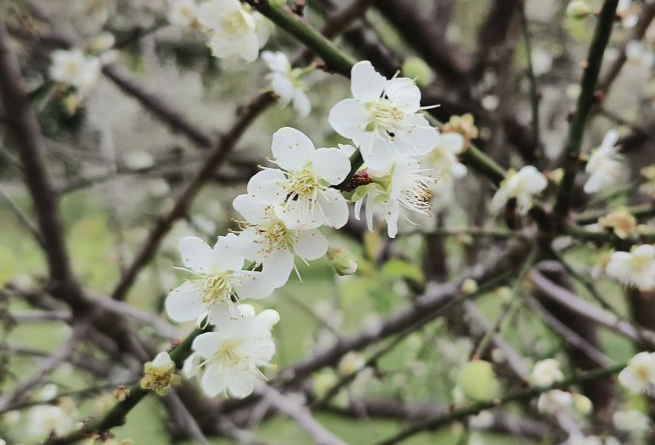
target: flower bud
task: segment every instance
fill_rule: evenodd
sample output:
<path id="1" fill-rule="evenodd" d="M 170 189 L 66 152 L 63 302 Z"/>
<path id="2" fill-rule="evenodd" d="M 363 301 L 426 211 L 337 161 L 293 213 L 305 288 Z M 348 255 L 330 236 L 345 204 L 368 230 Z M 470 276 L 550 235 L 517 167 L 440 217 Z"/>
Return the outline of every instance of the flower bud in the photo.
<path id="1" fill-rule="evenodd" d="M 356 273 L 358 265 L 353 255 L 346 249 L 342 247 L 329 247 L 327 254 L 330 263 L 338 275 L 343 276 L 352 275 Z"/>
<path id="2" fill-rule="evenodd" d="M 347 376 L 355 373 L 361 370 L 366 364 L 365 358 L 362 354 L 352 351 L 351 351 L 344 355 L 341 359 L 338 366 L 339 373 L 344 376 Z"/>
<path id="3" fill-rule="evenodd" d="M 589 398 L 581 394 L 573 393 L 573 405 L 576 410 L 582 415 L 586 415 L 590 414 L 593 408 L 593 404 Z"/>
<path id="4" fill-rule="evenodd" d="M 579 0 L 574 0 L 568 4 L 566 11 L 567 16 L 576 19 L 581 19 L 589 15 L 593 12 L 591 8 L 585 1 Z"/>
<path id="5" fill-rule="evenodd" d="M 152 362 L 147 362 L 144 366 L 144 376 L 141 381 L 141 387 L 145 389 L 154 391 L 160 395 L 165 395 L 170 385 L 177 382 L 179 380 L 178 376 L 173 375 L 176 367 L 174 363 L 167 352 L 160 352 L 153 360 Z"/>
<path id="6" fill-rule="evenodd" d="M 102 32 L 91 39 L 88 46 L 88 50 L 93 53 L 100 53 L 106 51 L 110 49 L 114 46 L 115 42 L 115 38 L 113 34 L 109 32 Z"/>
<path id="7" fill-rule="evenodd" d="M 478 290 L 478 285 L 476 281 L 470 278 L 466 278 L 463 282 L 461 286 L 461 291 L 466 295 L 474 293 Z"/>
<path id="8" fill-rule="evenodd" d="M 498 396 L 500 389 L 500 385 L 492 367 L 491 363 L 481 360 L 475 360 L 467 363 L 462 367 L 458 376 L 457 383 L 466 397 L 474 401 L 490 401 Z"/>
<path id="9" fill-rule="evenodd" d="M 416 57 L 407 57 L 403 63 L 401 70 L 404 75 L 415 80 L 416 84 L 423 87 L 429 85 L 432 81 L 434 77 L 432 70 L 429 66 L 423 59 Z"/>

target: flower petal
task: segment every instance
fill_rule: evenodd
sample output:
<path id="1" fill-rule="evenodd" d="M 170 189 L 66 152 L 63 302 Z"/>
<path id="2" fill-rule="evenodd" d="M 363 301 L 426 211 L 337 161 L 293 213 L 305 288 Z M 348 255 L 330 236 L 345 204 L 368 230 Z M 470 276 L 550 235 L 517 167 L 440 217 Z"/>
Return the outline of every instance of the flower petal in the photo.
<path id="1" fill-rule="evenodd" d="M 178 241 L 178 249 L 181 255 L 183 264 L 194 272 L 208 272 L 214 265 L 214 258 L 211 247 L 203 240 L 201 238 L 193 236 L 185 236 Z"/>
<path id="2" fill-rule="evenodd" d="M 280 169 L 264 169 L 253 176 L 249 181 L 247 187 L 247 192 L 261 202 L 265 204 L 274 204 L 281 203 L 286 197 L 286 193 L 282 186 L 287 180 L 286 175 Z"/>
<path id="3" fill-rule="evenodd" d="M 296 111 L 300 117 L 306 117 L 310 114 L 311 110 L 311 103 L 306 93 L 301 89 L 296 88 L 293 93 L 293 106 Z"/>
<path id="4" fill-rule="evenodd" d="M 203 293 L 201 284 L 193 281 L 186 281 L 169 293 L 165 301 L 165 310 L 170 319 L 176 322 L 184 322 L 197 319 L 205 312 L 205 307 L 202 301 Z"/>
<path id="5" fill-rule="evenodd" d="M 265 274 L 270 283 L 276 288 L 282 287 L 286 284 L 294 266 L 294 255 L 287 250 L 279 250 L 273 253 L 264 261 L 263 266 L 262 273 Z"/>
<path id="6" fill-rule="evenodd" d="M 317 202 L 324 219 L 325 224 L 329 226 L 337 229 L 342 227 L 348 222 L 349 212 L 347 201 L 340 192 L 334 189 L 327 189 L 317 194 Z"/>
<path id="7" fill-rule="evenodd" d="M 218 364 L 210 364 L 207 368 L 202 376 L 200 384 L 203 390 L 210 397 L 215 397 L 226 390 L 225 374 L 221 372 L 222 366 Z"/>
<path id="8" fill-rule="evenodd" d="M 312 157 L 312 161 L 315 173 L 330 184 L 335 185 L 340 184 L 346 178 L 350 171 L 351 166 L 349 158 L 347 155 L 338 149 L 332 148 L 320 148 L 313 153 Z"/>
<path id="9" fill-rule="evenodd" d="M 254 223 L 260 222 L 266 218 L 266 209 L 268 206 L 252 196 L 248 194 L 243 194 L 236 197 L 233 202 L 233 207 L 246 218 L 247 221 Z"/>
<path id="10" fill-rule="evenodd" d="M 273 292 L 275 288 L 273 280 L 269 279 L 269 276 L 259 272 L 250 271 L 252 272 L 245 272 L 241 279 L 241 283 L 236 287 L 237 295 L 241 298 L 261 299 L 270 296 Z"/>
<path id="11" fill-rule="evenodd" d="M 387 81 L 384 87 L 384 93 L 392 103 L 406 113 L 416 113 L 420 108 L 421 92 L 413 80 L 405 77 L 401 78 L 397 78 Z"/>
<path id="12" fill-rule="evenodd" d="M 295 253 L 306 260 L 314 260 L 320 258 L 326 254 L 328 246 L 327 240 L 323 234 L 316 229 L 309 230 L 305 230 L 299 231 L 296 240 L 294 247 Z"/>
<path id="13" fill-rule="evenodd" d="M 243 255 L 240 250 L 240 244 L 236 235 L 232 233 L 228 234 L 228 235 L 219 237 L 213 249 L 214 263 L 221 271 L 239 270 L 243 267 L 244 259 Z"/>
<path id="14" fill-rule="evenodd" d="M 351 70 L 351 89 L 353 97 L 358 100 L 364 102 L 369 102 L 378 99 L 384 90 L 387 79 L 382 75 L 377 72 L 369 61 L 362 61 L 355 64 Z"/>
<path id="15" fill-rule="evenodd" d="M 311 157 L 315 149 L 313 142 L 302 132 L 290 127 L 284 127 L 273 134 L 272 148 L 272 152 L 279 166 L 287 170 L 295 170 L 304 167 L 307 163 L 311 161 Z"/>
<path id="16" fill-rule="evenodd" d="M 355 141 L 356 145 L 361 146 L 360 138 L 366 133 L 365 129 L 370 119 L 370 115 L 363 103 L 360 102 L 355 99 L 344 99 L 333 106 L 330 111 L 328 120 L 333 129 L 339 134 L 344 137 L 349 138 Z"/>

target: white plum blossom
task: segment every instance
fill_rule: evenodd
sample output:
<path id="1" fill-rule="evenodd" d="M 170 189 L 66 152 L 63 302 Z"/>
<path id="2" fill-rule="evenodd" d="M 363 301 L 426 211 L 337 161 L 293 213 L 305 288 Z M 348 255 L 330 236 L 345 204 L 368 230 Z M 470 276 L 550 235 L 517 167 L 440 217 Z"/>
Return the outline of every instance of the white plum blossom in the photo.
<path id="1" fill-rule="evenodd" d="M 174 25 L 186 28 L 192 27 L 197 22 L 198 6 L 195 0 L 171 0 L 169 3 L 167 18 L 170 23 Z"/>
<path id="2" fill-rule="evenodd" d="M 170 385 L 177 382 L 180 377 L 173 374 L 176 368 L 175 363 L 166 351 L 162 351 L 157 354 L 151 362 L 147 362 L 144 366 L 144 375 L 140 383 L 142 388 L 154 391 L 161 395 L 165 395 Z"/>
<path id="3" fill-rule="evenodd" d="M 648 244 L 633 246 L 630 252 L 625 252 L 619 251 L 612 254 L 606 267 L 606 271 L 609 276 L 620 281 L 627 286 L 633 286 L 643 291 L 646 291 L 655 289 L 655 246 Z"/>
<path id="4" fill-rule="evenodd" d="M 547 186 L 548 182 L 546 177 L 533 166 L 524 166 L 518 172 L 510 171 L 502 182 L 499 189 L 492 198 L 490 208 L 492 212 L 497 213 L 505 206 L 510 199 L 516 199 L 519 214 L 526 215 L 532 203 L 533 196 L 543 191 Z"/>
<path id="5" fill-rule="evenodd" d="M 330 110 L 329 123 L 338 134 L 354 141 L 360 149 L 363 159 L 368 166 L 380 169 L 388 168 L 398 153 L 415 157 L 422 156 L 433 150 L 439 140 L 439 132 L 429 124 L 428 120 L 419 112 L 421 108 L 420 103 L 421 94 L 413 79 L 405 78 L 394 78 L 389 80 L 377 72 L 369 61 L 361 61 L 354 65 L 351 71 L 351 89 L 353 97 L 339 102 Z"/>
<path id="6" fill-rule="evenodd" d="M 573 397 L 571 393 L 560 390 L 550 390 L 540 395 L 537 405 L 539 412 L 546 413 L 552 415 L 557 415 L 563 412 L 565 413 L 572 412 L 573 402 Z"/>
<path id="7" fill-rule="evenodd" d="M 592 152 L 586 165 L 585 170 L 589 175 L 589 177 L 584 185 L 584 191 L 589 194 L 598 192 L 618 182 L 623 174 L 623 158 L 618 152 L 616 145 L 618 138 L 618 132 L 611 130 L 606 133 L 600 146 Z"/>
<path id="8" fill-rule="evenodd" d="M 564 376 L 560 368 L 560 365 L 558 361 L 553 359 L 546 359 L 536 363 L 530 376 L 529 380 L 532 385 L 539 387 L 547 387 L 564 379 Z"/>
<path id="9" fill-rule="evenodd" d="M 643 393 L 653 395 L 655 387 L 655 353 L 641 352 L 631 358 L 626 367 L 619 373 L 618 378 L 619 383 L 631 392 L 638 393 Z"/>
<path id="10" fill-rule="evenodd" d="M 630 40 L 626 45 L 625 52 L 628 62 L 637 66 L 650 70 L 655 63 L 655 54 L 644 46 L 643 42 L 636 40 Z"/>
<path id="11" fill-rule="evenodd" d="M 640 435 L 648 432 L 650 428 L 651 422 L 650 418 L 640 411 L 635 409 L 630 409 L 628 410 L 616 411 L 612 417 L 613 424 L 617 429 L 628 432 L 634 435 Z"/>
<path id="12" fill-rule="evenodd" d="M 467 171 L 466 166 L 459 161 L 457 156 L 461 154 L 465 147 L 465 142 L 464 138 L 460 133 L 442 133 L 438 140 L 436 147 L 424 157 L 421 163 L 434 170 L 440 179 L 446 176 L 451 176 L 455 178 L 460 178 L 466 175 Z"/>
<path id="13" fill-rule="evenodd" d="M 311 110 L 311 104 L 306 93 L 307 87 L 301 79 L 305 72 L 304 70 L 297 68 L 293 68 L 285 54 L 281 52 L 275 52 L 263 51 L 262 58 L 266 63 L 271 71 L 266 77 L 274 93 L 278 96 L 280 104 L 285 106 L 292 102 L 295 111 L 302 117 L 308 116 Z"/>
<path id="14" fill-rule="evenodd" d="M 56 405 L 44 404 L 32 408 L 29 412 L 27 424 L 28 431 L 31 436 L 37 437 L 46 438 L 52 434 L 56 436 L 63 436 L 69 432 L 73 427 L 74 421 L 72 413 L 64 407 Z"/>
<path id="15" fill-rule="evenodd" d="M 261 201 L 249 194 L 244 194 L 236 197 L 233 203 L 235 209 L 245 217 L 247 221 L 241 222 L 242 230 L 238 235 L 239 246 L 240 250 L 247 259 L 263 267 L 263 271 L 273 283 L 275 287 L 283 286 L 294 268 L 294 260 L 295 254 L 305 261 L 311 261 L 320 258 L 326 254 L 328 247 L 327 239 L 318 229 L 299 227 L 291 230 L 278 216 L 276 206 Z M 263 170 L 263 174 L 270 174 L 274 170 Z M 252 191 L 250 184 L 248 189 Z"/>
<path id="16" fill-rule="evenodd" d="M 266 21 L 259 13 L 253 13 L 248 5 L 243 4 L 237 0 L 209 0 L 199 6 L 197 13 L 197 21 L 207 29 L 210 36 L 208 44 L 214 56 L 219 58 L 240 57 L 246 61 L 251 62 L 257 59 L 260 48 L 264 46 L 270 34 L 270 30 Z"/>
<path id="17" fill-rule="evenodd" d="M 366 220 L 368 229 L 373 231 L 373 214 L 380 214 L 387 223 L 388 236 L 394 238 L 398 232 L 398 220 L 403 209 L 429 216 L 431 207 L 432 188 L 438 180 L 430 175 L 431 170 L 422 168 L 417 160 L 409 157 L 402 157 L 395 160 L 387 170 L 379 170 L 369 167 L 368 174 L 372 181 L 371 183 L 357 188 L 352 198 L 355 203 L 355 218 L 359 220 L 362 206 L 366 200 Z"/>
<path id="18" fill-rule="evenodd" d="M 192 276 L 172 291 L 165 300 L 166 312 L 173 321 L 182 322 L 199 319 L 210 311 L 214 314 L 218 312 L 226 312 L 233 316 L 237 315 L 235 311 L 237 307 L 235 303 L 240 299 L 249 298 L 257 299 L 269 296 L 275 288 L 272 283 L 262 272 L 243 270 L 244 257 L 237 247 L 236 235 L 230 233 L 227 237 L 220 237 L 213 248 L 206 244 L 202 239 L 192 236 L 183 237 L 179 242 L 178 246 L 185 268 Z"/>
<path id="19" fill-rule="evenodd" d="M 284 127 L 274 133 L 272 144 L 273 162 L 282 169 L 266 169 L 258 173 L 251 178 L 248 185 L 248 193 L 262 203 L 274 205 L 277 216 L 283 221 L 287 228 L 315 228 L 325 225 L 336 228 L 342 227 L 347 221 L 349 212 L 347 202 L 340 192 L 331 186 L 339 184 L 346 179 L 350 171 L 350 161 L 344 151 L 334 148 L 322 148 L 316 149 L 312 141 L 303 133 L 291 127 Z"/>
<path id="20" fill-rule="evenodd" d="M 221 393 L 236 398 L 242 398 L 251 394 L 257 382 L 267 380 L 258 368 L 271 366 L 270 361 L 276 350 L 270 329 L 280 320 L 277 311 L 271 309 L 265 310 L 257 315 L 251 305 L 240 305 L 240 316 L 233 318 L 221 312 L 212 317 L 216 326 L 216 332 L 201 333 L 192 343 L 193 354 L 188 360 L 192 361 L 190 367 L 196 370 L 188 373 L 199 377 L 201 387 L 208 396 L 213 397 Z"/>
<path id="21" fill-rule="evenodd" d="M 79 49 L 74 49 L 70 50 L 57 50 L 52 53 L 52 63 L 49 70 L 50 77 L 56 81 L 68 84 L 76 88 L 80 94 L 84 95 L 89 92 L 99 78 L 101 65 L 100 60 L 94 56 L 87 56 Z"/>

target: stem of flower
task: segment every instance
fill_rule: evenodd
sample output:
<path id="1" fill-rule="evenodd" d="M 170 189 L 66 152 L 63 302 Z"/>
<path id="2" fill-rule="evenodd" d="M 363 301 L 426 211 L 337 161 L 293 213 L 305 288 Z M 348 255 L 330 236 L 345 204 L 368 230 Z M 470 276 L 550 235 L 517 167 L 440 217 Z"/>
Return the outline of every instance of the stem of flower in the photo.
<path id="1" fill-rule="evenodd" d="M 571 203 L 571 194 L 579 164 L 579 157 L 583 140 L 585 125 L 591 109 L 596 102 L 596 88 L 605 50 L 608 44 L 614 21 L 619 0 L 606 0 L 601 10 L 586 60 L 586 66 L 581 81 L 581 91 L 577 101 L 576 110 L 570 126 L 565 151 L 565 157 L 563 162 L 564 174 L 558 190 L 555 208 L 555 213 L 561 222 L 565 218 L 569 211 Z"/>
<path id="2" fill-rule="evenodd" d="M 530 388 L 525 390 L 521 390 L 510 393 L 504 397 L 492 401 L 475 403 L 466 407 L 455 410 L 447 414 L 438 416 L 419 423 L 400 432 L 394 436 L 375 445 L 394 445 L 418 433 L 429 430 L 434 430 L 455 421 L 478 413 L 482 411 L 500 406 L 513 401 L 527 399 L 554 389 L 560 389 L 569 387 L 573 385 L 593 380 L 612 375 L 617 373 L 627 366 L 627 362 L 609 366 L 609 367 L 596 369 L 582 374 L 574 375 L 562 381 L 547 387 Z"/>
<path id="3" fill-rule="evenodd" d="M 99 420 L 91 425 L 86 425 L 80 429 L 70 433 L 66 436 L 58 438 L 53 438 L 45 442 L 44 445 L 65 445 L 74 443 L 97 435 L 101 435 L 106 432 L 115 427 L 124 424 L 127 415 L 150 391 L 142 388 L 140 383 L 136 383 L 130 388 L 126 398 L 118 402 Z M 200 334 L 214 330 L 212 325 L 208 325 L 203 328 L 196 328 L 180 343 L 170 352 L 170 357 L 175 364 L 177 369 L 181 368 L 184 361 L 189 355 L 193 341 Z"/>

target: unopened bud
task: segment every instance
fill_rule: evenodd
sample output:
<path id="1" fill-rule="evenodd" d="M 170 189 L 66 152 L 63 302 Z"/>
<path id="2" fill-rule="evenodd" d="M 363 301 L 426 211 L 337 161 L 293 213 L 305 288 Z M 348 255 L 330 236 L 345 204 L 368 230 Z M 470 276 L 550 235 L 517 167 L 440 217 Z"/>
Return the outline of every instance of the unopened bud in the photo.
<path id="1" fill-rule="evenodd" d="M 433 71 L 423 59 L 416 57 L 407 57 L 403 63 L 401 71 L 407 77 L 414 79 L 417 85 L 425 87 L 430 84 L 434 77 Z"/>
<path id="2" fill-rule="evenodd" d="M 566 12 L 567 16 L 576 19 L 581 19 L 593 13 L 592 9 L 585 1 L 579 0 L 574 0 L 569 3 L 567 7 Z"/>
<path id="3" fill-rule="evenodd" d="M 457 384 L 467 398 L 476 401 L 491 401 L 499 395 L 500 389 L 500 385 L 492 367 L 491 363 L 481 360 L 474 360 L 465 364 L 458 375 Z"/>
<path id="4" fill-rule="evenodd" d="M 338 275 L 343 276 L 352 275 L 356 273 L 358 265 L 353 255 L 346 249 L 342 247 L 329 247 L 327 254 L 330 263 Z"/>
<path id="5" fill-rule="evenodd" d="M 461 286 L 461 291 L 465 294 L 471 294 L 477 291 L 478 289 L 478 285 L 476 281 L 470 278 L 466 278 L 463 282 Z"/>
<path id="6" fill-rule="evenodd" d="M 93 53 L 100 53 L 108 50 L 113 47 L 115 43 L 115 39 L 114 35 L 109 32 L 102 32 L 91 39 L 88 46 L 88 50 Z"/>
<path id="7" fill-rule="evenodd" d="M 583 415 L 587 415 L 591 412 L 593 408 L 593 404 L 589 398 L 581 394 L 573 393 L 573 406 L 579 413 Z"/>

